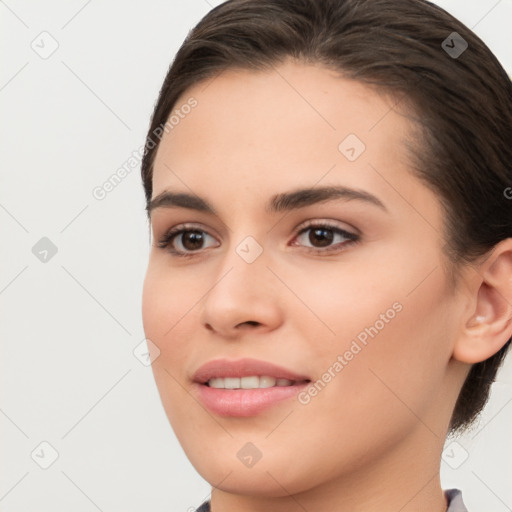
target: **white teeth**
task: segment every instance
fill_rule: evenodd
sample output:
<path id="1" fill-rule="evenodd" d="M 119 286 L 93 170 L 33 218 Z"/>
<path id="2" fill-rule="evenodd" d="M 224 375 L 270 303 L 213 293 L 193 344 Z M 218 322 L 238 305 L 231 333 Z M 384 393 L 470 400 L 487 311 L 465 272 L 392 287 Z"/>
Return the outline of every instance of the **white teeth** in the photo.
<path id="1" fill-rule="evenodd" d="M 240 379 L 241 383 L 241 388 L 244 389 L 251 389 L 258 388 L 259 386 L 260 380 L 258 376 L 249 376 L 247 377 L 243 377 Z"/>
<path id="2" fill-rule="evenodd" d="M 262 388 L 266 388 L 275 386 L 276 382 L 276 378 L 266 376 L 262 376 L 259 380 L 259 387 Z"/>
<path id="3" fill-rule="evenodd" d="M 224 388 L 224 379 L 222 378 L 213 378 L 209 380 L 208 383 L 210 387 L 219 388 Z"/>
<path id="4" fill-rule="evenodd" d="M 282 378 L 277 379 L 270 376 L 247 376 L 242 378 L 230 377 L 223 378 L 221 377 L 212 378 L 207 382 L 210 387 L 221 389 L 248 389 L 267 388 L 277 386 L 289 386 L 293 384 L 293 381 L 288 379 Z"/>
<path id="5" fill-rule="evenodd" d="M 224 387 L 227 389 L 235 389 L 240 388 L 240 378 L 224 378 Z"/>

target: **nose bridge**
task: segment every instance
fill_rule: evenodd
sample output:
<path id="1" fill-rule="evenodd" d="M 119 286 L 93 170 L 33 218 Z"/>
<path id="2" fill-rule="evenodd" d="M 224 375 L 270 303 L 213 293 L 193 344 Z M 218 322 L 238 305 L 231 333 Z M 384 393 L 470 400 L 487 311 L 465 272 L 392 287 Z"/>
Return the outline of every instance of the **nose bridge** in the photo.
<path id="1" fill-rule="evenodd" d="M 263 242 L 260 243 L 253 235 L 239 235 L 243 230 L 231 231 L 231 239 L 229 243 L 229 247 L 222 259 L 221 268 L 219 272 L 219 286 L 223 280 L 225 286 L 229 283 L 230 288 L 234 281 L 235 287 L 245 287 L 254 289 L 254 285 L 262 282 L 265 278 L 265 274 L 269 272 L 265 264 L 267 260 L 263 246 Z M 247 297 L 250 293 L 245 292 L 242 296 Z"/>
<path id="2" fill-rule="evenodd" d="M 222 261 L 219 265 L 214 281 L 202 304 L 202 325 L 208 324 L 219 333 L 232 334 L 235 327 L 240 324 L 247 322 L 255 322 L 268 326 L 278 323 L 279 314 L 272 296 L 268 280 L 273 278 L 272 274 L 267 268 L 268 261 L 263 246 L 253 235 L 244 234 L 244 228 L 240 227 L 236 229 L 232 227 L 228 250 L 222 256 Z"/>
<path id="3" fill-rule="evenodd" d="M 228 236 L 224 243 L 228 245 L 226 253 L 222 255 L 224 272 L 233 266 L 234 268 L 232 272 L 236 271 L 248 276 L 255 272 L 268 272 L 265 266 L 262 262 L 268 258 L 264 247 L 268 226 L 257 217 L 257 209 L 261 207 L 258 201 L 251 200 L 251 205 L 247 199 L 244 204 L 238 203 L 244 199 L 239 197 L 232 206 L 232 220 L 228 226 Z M 235 214 L 235 210 L 239 212 Z"/>

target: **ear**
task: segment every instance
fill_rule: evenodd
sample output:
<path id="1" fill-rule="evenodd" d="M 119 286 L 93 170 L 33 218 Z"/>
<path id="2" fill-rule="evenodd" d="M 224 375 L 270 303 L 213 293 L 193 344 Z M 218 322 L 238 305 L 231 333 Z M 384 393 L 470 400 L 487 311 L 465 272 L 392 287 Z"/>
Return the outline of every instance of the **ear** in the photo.
<path id="1" fill-rule="evenodd" d="M 505 345 L 512 335 L 512 238 L 507 238 L 494 247 L 485 261 L 475 268 L 476 276 L 472 285 L 472 306 L 470 310 L 470 315 L 464 322 L 462 331 L 454 346 L 453 357 L 457 360 L 470 364 L 481 362 L 493 356 Z"/>

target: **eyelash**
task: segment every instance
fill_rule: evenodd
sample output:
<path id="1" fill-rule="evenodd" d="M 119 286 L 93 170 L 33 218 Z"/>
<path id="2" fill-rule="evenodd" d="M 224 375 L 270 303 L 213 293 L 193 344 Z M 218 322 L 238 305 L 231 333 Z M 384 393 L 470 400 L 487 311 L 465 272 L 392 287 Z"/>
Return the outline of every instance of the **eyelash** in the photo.
<path id="1" fill-rule="evenodd" d="M 197 255 L 201 253 L 201 249 L 196 251 L 184 252 L 178 251 L 171 246 L 174 239 L 185 233 L 192 232 L 204 233 L 210 236 L 206 231 L 190 225 L 182 224 L 167 231 L 157 242 L 157 247 L 168 250 L 173 256 L 185 258 L 189 258 Z M 327 221 L 320 222 L 311 222 L 301 228 L 294 237 L 294 239 L 306 232 L 312 229 L 324 228 L 342 236 L 348 240 L 340 244 L 346 247 L 360 242 L 360 236 L 346 231 Z M 340 250 L 336 245 L 341 245 L 336 243 L 335 248 L 329 247 L 325 249 L 306 247 L 307 251 L 316 254 Z"/>

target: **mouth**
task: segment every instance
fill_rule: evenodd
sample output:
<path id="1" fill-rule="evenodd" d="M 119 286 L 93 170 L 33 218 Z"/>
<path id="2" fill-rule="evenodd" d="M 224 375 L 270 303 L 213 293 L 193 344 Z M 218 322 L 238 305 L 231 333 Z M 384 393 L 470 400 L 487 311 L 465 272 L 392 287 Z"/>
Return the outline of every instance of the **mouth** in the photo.
<path id="1" fill-rule="evenodd" d="M 203 383 L 204 385 L 218 389 L 262 389 L 274 387 L 286 387 L 305 383 L 310 381 L 309 379 L 297 381 L 284 378 L 278 378 L 271 376 L 255 376 L 245 376 L 240 378 L 236 377 L 214 377 Z"/>
<path id="2" fill-rule="evenodd" d="M 194 387 L 203 405 L 211 411 L 221 416 L 236 416 L 243 417 L 254 416 L 275 405 L 293 397 L 312 381 L 306 376 L 268 362 L 252 359 L 230 360 L 222 359 L 211 361 L 200 367 L 193 376 Z"/>

